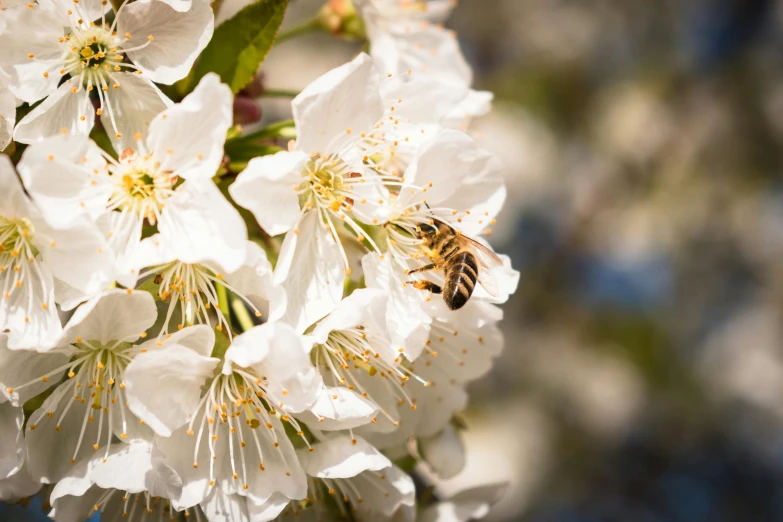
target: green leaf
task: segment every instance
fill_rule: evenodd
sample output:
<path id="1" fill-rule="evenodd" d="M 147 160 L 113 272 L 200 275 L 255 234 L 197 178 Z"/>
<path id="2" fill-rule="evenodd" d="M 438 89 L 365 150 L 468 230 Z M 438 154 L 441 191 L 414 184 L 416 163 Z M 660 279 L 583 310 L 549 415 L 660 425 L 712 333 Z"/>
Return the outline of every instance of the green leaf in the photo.
<path id="1" fill-rule="evenodd" d="M 217 27 L 211 40 L 202 53 L 192 75 L 188 86 L 192 89 L 204 75 L 210 72 L 216 72 L 235 94 L 251 81 L 271 48 L 282 22 L 287 5 L 287 0 L 259 0 L 247 6 L 232 18 Z"/>

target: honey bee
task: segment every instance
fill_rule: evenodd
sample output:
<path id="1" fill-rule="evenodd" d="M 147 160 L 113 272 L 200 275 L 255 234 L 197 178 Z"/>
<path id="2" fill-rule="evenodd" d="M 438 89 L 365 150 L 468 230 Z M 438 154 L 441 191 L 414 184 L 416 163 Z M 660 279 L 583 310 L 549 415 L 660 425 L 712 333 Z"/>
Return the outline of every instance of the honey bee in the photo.
<path id="1" fill-rule="evenodd" d="M 434 219 L 428 224 L 420 225 L 419 238 L 423 240 L 422 247 L 432 262 L 426 265 L 407 272 L 407 274 L 442 269 L 444 273 L 444 283 L 443 287 L 433 282 L 424 280 L 407 282 L 415 288 L 430 291 L 435 294 L 442 294 L 445 303 L 452 310 L 456 310 L 464 306 L 470 298 L 478 281 L 491 296 L 496 294 L 496 282 L 487 269 L 502 265 L 502 261 L 493 251 L 477 241 L 466 236 L 443 221 Z"/>

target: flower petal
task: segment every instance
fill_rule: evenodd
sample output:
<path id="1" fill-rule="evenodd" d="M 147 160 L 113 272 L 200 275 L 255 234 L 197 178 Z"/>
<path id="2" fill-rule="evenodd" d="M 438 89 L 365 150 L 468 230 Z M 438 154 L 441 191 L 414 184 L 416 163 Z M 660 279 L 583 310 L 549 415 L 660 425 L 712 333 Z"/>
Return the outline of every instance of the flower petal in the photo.
<path id="1" fill-rule="evenodd" d="M 310 211 L 300 221 L 298 229 L 287 234 L 282 246 L 275 273 L 276 280 L 281 281 L 288 298 L 287 310 L 282 320 L 294 326 L 297 331 L 302 332 L 312 324 L 332 311 L 339 303 L 343 293 L 344 269 L 339 246 L 328 232 L 324 231 L 317 212 Z"/>
<path id="2" fill-rule="evenodd" d="M 134 342 L 148 329 L 154 324 L 157 317 L 157 309 L 152 295 L 147 292 L 116 289 L 105 292 L 79 307 L 68 322 L 63 332 L 62 344 L 69 344 L 75 342 L 78 337 L 88 341 L 95 341 L 105 344 L 114 341 Z"/>
<path id="3" fill-rule="evenodd" d="M 42 142 L 33 144 L 25 149 L 17 169 L 27 191 L 33 200 L 37 202 L 48 225 L 57 229 L 70 227 L 79 217 L 87 215 L 94 220 L 104 211 L 112 189 L 105 181 L 108 177 L 92 175 L 95 171 L 102 172 L 107 168 L 107 163 L 97 145 L 86 136 L 74 135 L 59 135 Z"/>
<path id="4" fill-rule="evenodd" d="M 1 70 L 0 72 L 0 151 L 4 150 L 11 141 L 16 118 L 16 104 L 15 97 L 8 88 L 7 81 Z"/>
<path id="5" fill-rule="evenodd" d="M 239 213 L 226 199 L 212 181 L 208 180 L 204 182 L 186 181 L 182 186 L 166 203 L 166 207 L 158 223 L 158 227 L 162 240 L 168 243 L 171 252 L 175 253 L 177 259 L 185 263 L 214 262 L 227 272 L 237 271 L 244 263 L 246 252 L 247 232 L 245 224 Z"/>
<path id="6" fill-rule="evenodd" d="M 282 151 L 275 154 L 252 159 L 245 170 L 241 173 L 229 188 L 229 193 L 237 204 L 251 211 L 262 228 L 270 235 L 274 236 L 288 231 L 296 224 L 300 215 L 299 197 L 296 190 L 302 178 L 301 172 L 307 161 L 307 155 L 300 151 L 290 152 Z"/>
<path id="7" fill-rule="evenodd" d="M 420 439 L 420 450 L 426 461 L 439 478 L 446 479 L 452 478 L 458 474 L 464 468 L 466 460 L 465 449 L 462 439 L 456 429 L 453 426 L 449 425 L 440 432 L 430 437 L 424 437 Z"/>
<path id="8" fill-rule="evenodd" d="M 11 503 L 15 502 L 19 500 L 33 496 L 36 492 L 40 490 L 43 485 L 39 482 L 34 480 L 30 475 L 26 465 L 23 465 L 20 471 L 9 477 L 0 481 L 0 501 Z"/>
<path id="9" fill-rule="evenodd" d="M 178 176 L 188 179 L 206 181 L 212 178 L 218 169 L 223 158 L 223 147 L 227 132 L 232 123 L 232 93 L 228 86 L 220 82 L 220 77 L 211 72 L 203 78 L 195 89 L 179 103 L 157 115 L 150 125 L 146 148 L 160 160 L 160 170 L 171 171 Z"/>
<path id="10" fill-rule="evenodd" d="M 207 0 L 192 0 L 190 9 L 185 12 L 180 12 L 169 3 L 158 0 L 139 0 L 124 6 L 118 18 L 119 33 L 129 32 L 133 35 L 125 45 L 129 48 L 137 47 L 148 44 L 136 50 L 127 52 L 128 57 L 139 67 L 149 79 L 157 83 L 171 84 L 185 77 L 190 70 L 196 58 L 211 39 L 214 27 L 214 19 L 211 7 Z M 154 37 L 152 41 L 147 40 L 149 36 Z"/>
<path id="11" fill-rule="evenodd" d="M 212 374 L 220 359 L 205 357 L 186 347 L 178 345 L 172 345 L 163 350 L 142 353 L 136 356 L 126 369 L 125 377 L 128 408 L 158 434 L 165 437 L 171 436 L 172 432 L 190 420 L 198 405 L 201 395 L 201 387 Z"/>
<path id="12" fill-rule="evenodd" d="M 379 92 L 379 76 L 371 58 L 366 53 L 361 53 L 353 61 L 329 71 L 308 85 L 292 102 L 293 113 L 297 129 L 297 149 L 306 153 L 319 152 L 327 155 L 338 151 L 345 142 L 356 139 L 359 134 L 369 130 L 381 117 L 383 113 L 382 104 Z"/>
<path id="13" fill-rule="evenodd" d="M 115 267 L 115 258 L 104 236 L 95 224 L 90 222 L 85 217 L 67 229 L 57 230 L 50 228 L 42 221 L 34 221 L 36 232 L 34 242 L 47 266 L 55 277 L 79 291 L 91 296 L 96 294 L 107 288 L 114 281 Z"/>
<path id="14" fill-rule="evenodd" d="M 257 307 L 263 305 L 258 300 L 268 301 L 268 309 L 266 315 L 268 321 L 275 321 L 281 318 L 285 312 L 287 300 L 285 291 L 279 284 L 275 283 L 272 267 L 264 250 L 252 241 L 247 241 L 247 253 L 245 264 L 238 270 L 231 273 L 223 274 L 223 280 L 232 288 L 242 295 L 248 298 Z"/>
<path id="15" fill-rule="evenodd" d="M 101 121 L 105 128 L 115 150 L 120 153 L 129 148 L 139 150 L 139 140 L 147 136 L 148 129 L 154 117 L 173 104 L 152 82 L 148 77 L 128 72 L 112 73 L 111 79 L 113 82 L 105 93 L 105 97 L 108 102 L 108 107 L 104 107 L 101 116 Z M 124 11 L 141 2 L 125 5 Z"/>
<path id="16" fill-rule="evenodd" d="M 329 479 L 353 477 L 367 470 L 377 471 L 391 466 L 391 462 L 379 451 L 360 436 L 353 437 L 346 435 L 341 436 L 313 445 L 313 452 L 299 450 L 298 456 L 306 473 L 310 476 Z"/>
<path id="17" fill-rule="evenodd" d="M 10 401 L 0 402 L 0 440 L 4 441 L 0 449 L 0 480 L 5 479 L 19 472 L 24 462 L 24 446 L 23 431 L 22 427 L 24 419 L 23 412 L 21 406 L 14 406 Z"/>
<path id="18" fill-rule="evenodd" d="M 63 27 L 68 22 L 54 13 L 34 4 L 33 8 L 21 8 L 2 10 L 5 27 L 0 33 L 0 47 L 3 51 L 0 55 L 0 67 L 9 77 L 9 88 L 19 98 L 28 103 L 33 103 L 56 91 L 61 75 L 56 72 L 63 65 L 44 62 L 59 57 L 63 52 L 56 38 L 63 35 Z M 44 77 L 44 72 L 50 73 Z"/>
<path id="19" fill-rule="evenodd" d="M 367 287 L 376 288 L 388 293 L 389 297 L 389 305 L 387 309 L 387 322 L 392 341 L 395 346 L 403 347 L 405 356 L 410 360 L 415 360 L 421 352 L 428 337 L 431 318 L 422 308 L 426 298 L 424 292 L 403 284 L 407 278 L 401 270 L 393 264 L 390 258 L 382 259 L 378 254 L 372 253 L 364 256 L 362 260 Z"/>
<path id="20" fill-rule="evenodd" d="M 88 135 L 93 127 L 95 112 L 87 91 L 79 88 L 79 79 L 72 78 L 61 85 L 40 104 L 30 112 L 17 124 L 14 134 L 14 140 L 24 143 L 32 143 L 55 136 L 65 134 Z"/>
<path id="21" fill-rule="evenodd" d="M 325 387 L 319 393 L 316 403 L 312 405 L 308 411 L 300 413 L 298 417 L 321 430 L 353 429 L 371 422 L 378 410 L 377 406 L 357 393 L 344 387 Z"/>
<path id="22" fill-rule="evenodd" d="M 266 323 L 251 329 L 236 337 L 226 353 L 223 374 L 230 374 L 232 365 L 257 368 L 260 374 L 269 377 L 265 387 L 267 395 L 273 404 L 286 411 L 294 413 L 302 411 L 314 404 L 323 385 L 320 376 L 311 363 L 303 338 L 286 323 Z"/>

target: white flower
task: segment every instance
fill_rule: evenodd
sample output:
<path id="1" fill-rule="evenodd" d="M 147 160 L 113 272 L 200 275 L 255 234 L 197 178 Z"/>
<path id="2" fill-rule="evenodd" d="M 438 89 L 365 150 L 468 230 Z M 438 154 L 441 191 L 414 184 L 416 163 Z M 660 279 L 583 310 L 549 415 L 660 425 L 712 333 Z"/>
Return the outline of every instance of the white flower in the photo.
<path id="1" fill-rule="evenodd" d="M 0 151 L 4 150 L 9 144 L 12 138 L 13 128 L 15 124 L 16 114 L 16 100 L 14 95 L 8 88 L 8 78 L 0 69 Z M 0 32 L 2 31 L 2 27 L 0 27 Z"/>
<path id="2" fill-rule="evenodd" d="M 94 143 L 82 137 L 56 137 L 28 148 L 19 167 L 25 186 L 34 199 L 50 210 L 50 226 L 61 227 L 85 215 L 100 223 L 117 257 L 117 281 L 128 287 L 134 286 L 138 276 L 138 253 L 144 223 L 156 225 L 160 240 L 184 264 L 211 260 L 229 272 L 237 271 L 244 263 L 247 237 L 244 221 L 211 180 L 218 168 L 223 156 L 223 143 L 232 118 L 230 90 L 213 73 L 204 77 L 196 89 L 179 104 L 159 114 L 151 123 L 148 137 L 136 143 L 138 150 L 128 149 L 116 160 L 103 154 Z"/>
<path id="3" fill-rule="evenodd" d="M 362 0 L 357 2 L 371 43 L 371 52 L 383 72 L 394 75 L 412 72 L 433 77 L 440 82 L 460 87 L 468 87 L 472 82 L 472 71 L 462 55 L 456 37 L 453 32 L 443 28 L 441 24 L 449 15 L 453 2 L 441 0 L 417 0 L 411 1 L 389 0 Z"/>
<path id="4" fill-rule="evenodd" d="M 373 242 L 363 234 L 359 222 L 378 222 L 378 208 L 385 203 L 387 192 L 365 161 L 366 152 L 363 141 L 383 114 L 379 92 L 379 77 L 369 56 L 363 53 L 351 62 L 329 72 L 313 82 L 298 95 L 292 103 L 298 138 L 293 150 L 253 159 L 228 190 L 238 204 L 250 210 L 263 228 L 271 235 L 294 231 L 286 237 L 276 269 L 278 280 L 283 281 L 289 297 L 289 310 L 285 318 L 300 330 L 324 316 L 336 306 L 342 296 L 343 270 L 349 273 L 349 263 L 339 234 L 349 234 Z"/>
<path id="5" fill-rule="evenodd" d="M 113 257 L 104 239 L 96 227 L 86 219 L 73 219 L 67 227 L 53 228 L 45 220 L 52 217 L 53 209 L 46 208 L 44 213 L 26 196 L 7 156 L 0 155 L 0 256 L 0 283 L 2 294 L 0 298 L 0 329 L 8 329 L 10 337 L 8 343 L 11 348 L 47 348 L 59 336 L 61 326 L 55 305 L 53 276 L 89 295 L 99 292 L 113 281 Z"/>
<path id="6" fill-rule="evenodd" d="M 135 135 L 145 133 L 152 118 L 171 103 L 152 82 L 170 84 L 186 76 L 196 58 L 211 38 L 214 23 L 212 11 L 207 0 L 193 0 L 188 12 L 179 12 L 162 0 L 144 0 L 123 4 L 110 28 L 106 23 L 102 8 L 95 2 L 77 3 L 66 0 L 51 0 L 44 3 L 15 7 L 4 12 L 7 26 L 0 36 L 0 66 L 10 77 L 10 89 L 16 96 L 29 103 L 45 100 L 18 123 L 14 136 L 17 141 L 30 143 L 63 133 L 87 135 L 92 128 L 95 114 L 100 115 L 116 150 L 121 151 L 135 144 Z M 93 92 L 101 107 L 95 112 L 90 98 Z"/>
<path id="7" fill-rule="evenodd" d="M 15 404 L 20 405 L 50 387 L 54 387 L 52 392 L 28 420 L 25 438 L 28 449 L 28 465 L 31 476 L 45 483 L 55 483 L 66 473 L 73 463 L 103 447 L 106 452 L 113 437 L 132 438 L 147 436 L 125 406 L 123 375 L 125 368 L 141 347 L 130 344 L 145 335 L 144 331 L 155 323 L 156 309 L 152 298 L 148 293 L 113 290 L 93 299 L 78 308 L 64 329 L 55 347 L 44 353 L 8 350 L 5 346 L 0 346 L 0 380 Z"/>
<path id="8" fill-rule="evenodd" d="M 360 437 L 352 437 L 341 435 L 313 445 L 314 452 L 300 452 L 299 458 L 306 472 L 311 477 L 306 509 L 293 503 L 286 507 L 279 520 L 320 520 L 330 516 L 329 505 L 332 501 L 342 514 L 361 520 L 389 520 L 401 507 L 412 508 L 415 503 L 415 487 L 412 479 L 389 461 L 384 455 Z"/>
<path id="9" fill-rule="evenodd" d="M 432 468 L 449 476 L 448 459 L 441 456 L 455 448 L 459 450 L 462 446 L 446 433 L 444 438 L 443 430 L 448 428 L 454 413 L 464 409 L 467 403 L 466 384 L 486 374 L 503 347 L 502 334 L 496 324 L 503 317 L 500 309 L 491 304 L 474 299 L 459 310 L 451 310 L 440 300 L 429 302 L 428 311 L 432 317 L 430 336 L 420 356 L 408 364 L 409 371 L 431 385 L 424 387 L 415 379 L 405 390 L 410 400 L 416 407 L 400 409 L 399 428 L 394 431 L 383 433 L 367 430 L 363 431 L 371 442 L 381 448 L 401 446 L 410 440 L 419 440 L 432 449 L 429 456 L 424 450 L 425 458 L 433 457 Z M 441 452 L 435 455 L 435 447 Z"/>
<path id="10" fill-rule="evenodd" d="M 403 361 L 403 349 L 395 346 L 387 330 L 387 297 L 382 291 L 371 289 L 359 289 L 342 301 L 334 311 L 317 324 L 308 338 L 311 348 L 311 359 L 324 377 L 326 387 L 322 396 L 311 410 L 318 420 L 318 424 L 313 423 L 314 428 L 324 429 L 353 428 L 372 422 L 381 431 L 393 431 L 399 422 L 398 406 L 405 404 L 415 408 L 404 388 L 411 378 L 426 386 L 430 384 L 410 371 Z"/>
<path id="11" fill-rule="evenodd" d="M 489 512 L 491 506 L 497 503 L 506 493 L 508 489 L 508 483 L 495 483 L 467 489 L 460 491 L 448 498 L 440 500 L 433 505 L 428 507 L 421 512 L 417 521 L 422 522 L 465 522 L 483 519 Z"/>
<path id="12" fill-rule="evenodd" d="M 204 503 L 218 486 L 222 497 L 238 495 L 259 506 L 278 493 L 289 499 L 304 498 L 306 490 L 305 476 L 282 423 L 289 423 L 306 444 L 303 432 L 293 415 L 310 407 L 315 401 L 322 386 L 321 378 L 310 363 L 303 339 L 288 325 L 281 323 L 267 323 L 253 328 L 234 338 L 223 359 L 222 368 L 218 368 L 219 359 L 210 358 L 207 353 L 180 346 L 141 354 L 131 363 L 126 375 L 130 409 L 158 433 L 157 444 L 165 456 L 165 460 L 183 480 L 182 494 L 171 500 L 177 510 Z M 202 328 L 211 333 L 205 326 L 192 326 L 177 333 Z"/>
<path id="13" fill-rule="evenodd" d="M 177 327 L 181 330 L 185 325 L 204 324 L 211 326 L 210 311 L 214 311 L 216 318 L 216 328 L 220 331 L 225 330 L 230 339 L 232 334 L 228 320 L 220 309 L 218 298 L 218 287 L 223 287 L 254 312 L 255 317 L 261 317 L 264 310 L 268 321 L 274 321 L 281 318 L 286 308 L 286 291 L 273 281 L 272 267 L 264 251 L 255 243 L 247 240 L 243 266 L 232 272 L 227 272 L 216 263 L 207 261 L 195 262 L 192 256 L 185 254 L 192 261 L 188 263 L 181 262 L 169 244 L 157 234 L 143 240 L 137 252 L 138 268 L 141 278 L 154 275 L 158 285 L 158 295 L 161 301 L 168 302 L 168 308 L 159 336 L 168 334 L 173 317 L 179 320 Z"/>
<path id="14" fill-rule="evenodd" d="M 74 522 L 85 520 L 97 512 L 106 520 L 155 520 L 157 516 L 164 520 L 170 520 L 177 514 L 165 498 L 176 495 L 181 488 L 181 482 L 174 472 L 163 461 L 149 441 L 134 441 L 129 444 L 117 443 L 109 447 L 106 454 L 83 459 L 72 467 L 53 489 L 49 500 L 54 508 L 48 515 L 57 522 Z"/>

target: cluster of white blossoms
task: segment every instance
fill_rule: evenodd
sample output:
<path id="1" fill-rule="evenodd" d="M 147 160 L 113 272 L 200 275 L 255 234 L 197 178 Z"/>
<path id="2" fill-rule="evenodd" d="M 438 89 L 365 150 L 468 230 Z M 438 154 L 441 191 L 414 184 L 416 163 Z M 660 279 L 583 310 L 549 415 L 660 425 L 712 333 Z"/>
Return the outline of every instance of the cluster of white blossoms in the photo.
<path id="1" fill-rule="evenodd" d="M 451 478 L 465 465 L 458 414 L 467 404 L 466 384 L 487 373 L 502 348 L 499 307 L 516 288 L 518 275 L 480 236 L 489 232 L 506 196 L 497 160 L 468 135 L 470 119 L 488 111 L 491 95 L 471 89 L 471 73 L 452 34 L 440 26 L 454 5 L 444 0 L 363 0 L 357 3 L 373 55 L 364 54 L 314 80 L 292 102 L 296 139 L 231 171 L 223 146 L 242 130 L 232 125 L 233 92 L 216 73 L 208 73 L 176 104 L 159 87 L 185 79 L 214 34 L 213 7 L 205 0 L 137 0 L 115 6 L 104 0 L 0 0 L 0 150 L 0 319 L 0 501 L 15 501 L 41 492 L 56 522 L 85 520 L 101 512 L 101 520 L 193 520 L 255 522 L 274 520 L 465 520 L 484 516 L 487 491 L 468 491 L 451 499 L 438 498 L 421 476 Z"/>

